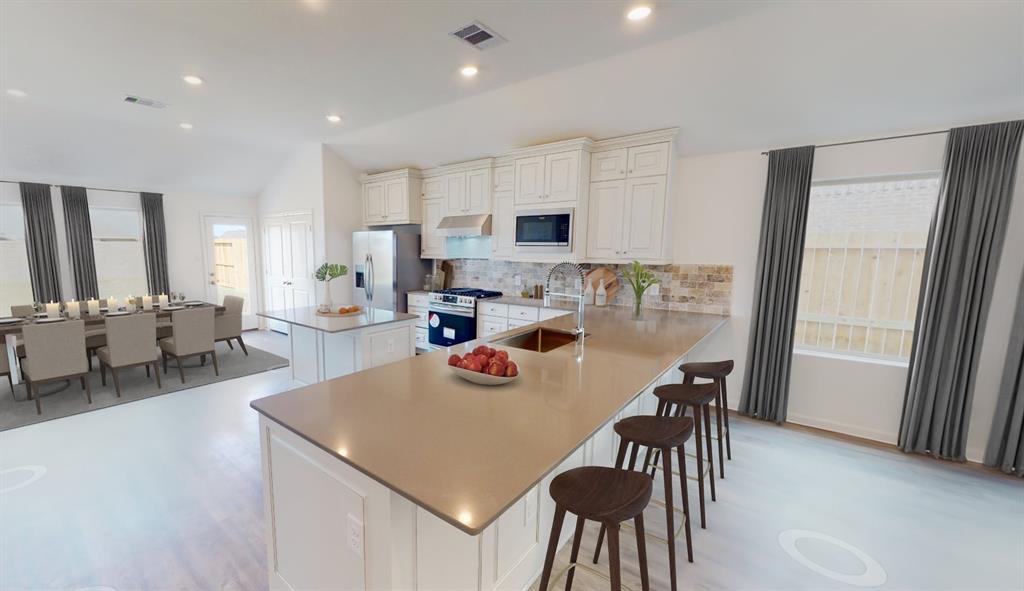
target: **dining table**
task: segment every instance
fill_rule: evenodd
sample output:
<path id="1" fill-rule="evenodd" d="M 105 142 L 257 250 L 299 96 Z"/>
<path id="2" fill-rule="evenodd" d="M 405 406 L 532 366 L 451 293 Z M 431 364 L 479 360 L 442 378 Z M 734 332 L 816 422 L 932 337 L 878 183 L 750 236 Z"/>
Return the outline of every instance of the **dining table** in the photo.
<path id="1" fill-rule="evenodd" d="M 45 315 L 36 314 L 32 316 L 23 318 L 18 322 L 0 323 L 0 337 L 4 343 L 4 350 L 0 353 L 7 355 L 12 371 L 12 380 L 14 384 L 20 383 L 20 372 L 12 370 L 17 367 L 16 338 L 20 336 L 24 326 L 43 322 L 48 323 L 54 320 L 48 320 Z M 147 310 L 139 308 L 127 314 L 157 314 L 157 327 L 162 328 L 170 326 L 170 318 L 174 311 L 188 309 L 210 307 L 214 308 L 216 314 L 221 314 L 227 309 L 222 305 L 199 301 L 195 303 L 187 302 L 168 305 L 174 309 L 161 309 L 155 302 L 153 309 Z M 92 315 L 83 311 L 79 318 L 71 318 L 63 317 L 64 320 L 84 320 L 87 336 L 97 336 L 105 333 L 105 321 L 109 311 L 101 309 L 100 314 Z M 122 316 L 126 315 L 124 311 L 118 311 L 111 315 Z"/>

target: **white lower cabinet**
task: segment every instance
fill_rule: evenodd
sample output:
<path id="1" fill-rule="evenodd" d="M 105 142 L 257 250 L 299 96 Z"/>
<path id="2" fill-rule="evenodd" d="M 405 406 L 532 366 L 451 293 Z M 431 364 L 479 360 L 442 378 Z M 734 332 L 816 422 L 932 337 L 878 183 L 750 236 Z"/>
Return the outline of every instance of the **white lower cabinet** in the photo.
<path id="1" fill-rule="evenodd" d="M 519 328 L 524 326 L 528 326 L 537 322 L 532 320 L 508 319 L 508 329 Z"/>
<path id="2" fill-rule="evenodd" d="M 507 319 L 482 316 L 478 318 L 478 337 L 484 337 L 500 333 L 509 329 L 509 323 Z"/>

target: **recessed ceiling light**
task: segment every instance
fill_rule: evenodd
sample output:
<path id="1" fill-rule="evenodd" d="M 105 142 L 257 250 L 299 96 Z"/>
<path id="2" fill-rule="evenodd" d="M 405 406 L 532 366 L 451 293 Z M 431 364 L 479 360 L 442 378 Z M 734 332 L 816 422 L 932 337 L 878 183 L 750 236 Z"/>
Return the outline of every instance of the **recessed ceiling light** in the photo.
<path id="1" fill-rule="evenodd" d="M 332 123 L 337 123 L 341 122 L 342 118 L 342 117 L 336 114 L 330 114 L 326 116 L 327 120 Z"/>
<path id="2" fill-rule="evenodd" d="M 463 67 L 460 71 L 463 76 L 469 78 L 474 77 L 478 72 L 478 67 L 470 65 Z"/>
<path id="3" fill-rule="evenodd" d="M 199 76 L 195 75 L 186 75 L 181 78 L 187 83 L 196 86 L 203 84 L 204 79 Z"/>
<path id="4" fill-rule="evenodd" d="M 21 98 L 22 97 L 26 97 L 27 93 L 21 90 L 12 88 L 7 90 L 6 92 L 8 95 Z"/>
<path id="5" fill-rule="evenodd" d="M 193 125 L 190 123 L 184 122 L 179 124 L 179 127 L 185 130 L 189 130 L 193 129 Z"/>
<path id="6" fill-rule="evenodd" d="M 627 18 L 632 21 L 638 21 L 642 20 L 646 18 L 651 14 L 652 10 L 649 6 L 637 6 L 629 11 L 627 14 Z"/>

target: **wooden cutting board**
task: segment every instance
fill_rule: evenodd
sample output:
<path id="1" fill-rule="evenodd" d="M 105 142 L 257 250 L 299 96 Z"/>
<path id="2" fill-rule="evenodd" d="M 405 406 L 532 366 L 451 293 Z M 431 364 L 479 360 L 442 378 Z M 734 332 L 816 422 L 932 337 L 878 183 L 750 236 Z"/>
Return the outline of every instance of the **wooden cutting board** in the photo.
<path id="1" fill-rule="evenodd" d="M 452 283 L 454 275 L 453 266 L 451 262 L 446 260 L 441 263 L 441 271 L 444 273 L 443 286 L 444 289 L 448 289 L 452 287 Z"/>
<path id="2" fill-rule="evenodd" d="M 608 300 L 611 300 L 620 287 L 617 275 L 611 269 L 602 266 L 593 269 L 585 276 L 585 281 L 590 282 L 596 292 L 601 279 L 603 278 L 605 282 L 605 288 Z M 586 289 L 586 283 L 583 288 Z"/>

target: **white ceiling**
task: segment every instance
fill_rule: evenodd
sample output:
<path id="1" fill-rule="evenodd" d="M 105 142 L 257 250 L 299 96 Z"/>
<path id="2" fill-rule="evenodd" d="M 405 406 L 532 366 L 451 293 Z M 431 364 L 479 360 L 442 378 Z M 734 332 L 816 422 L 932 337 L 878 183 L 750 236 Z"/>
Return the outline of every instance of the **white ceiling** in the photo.
<path id="1" fill-rule="evenodd" d="M 0 94 L 0 177 L 139 189 L 239 194 L 257 193 L 299 144 L 324 141 L 360 170 L 379 170 L 405 165 L 426 166 L 489 155 L 538 141 L 583 135 L 599 138 L 670 126 L 681 127 L 680 148 L 687 154 L 781 145 L 1024 116 L 1024 3 L 807 3 L 659 2 L 650 21 L 637 26 L 622 19 L 628 2 L 164 2 L 28 2 L 0 1 L 0 89 L 19 88 L 30 95 L 21 99 Z M 509 43 L 481 53 L 449 37 L 446 33 L 477 18 L 509 39 Z M 168 109 L 156 110 L 121 103 L 125 92 L 170 102 Z M 473 60 L 482 68 L 476 80 L 461 79 L 457 68 Z M 208 83 L 190 88 L 179 79 L 185 73 L 200 74 Z M 341 113 L 345 122 L 333 127 L 323 119 L 327 112 Z M 177 128 L 183 120 L 196 125 L 190 133 Z"/>

